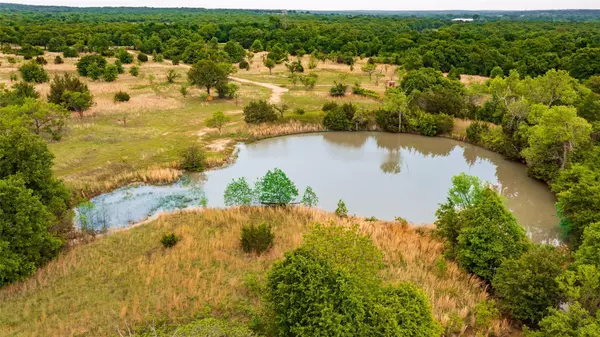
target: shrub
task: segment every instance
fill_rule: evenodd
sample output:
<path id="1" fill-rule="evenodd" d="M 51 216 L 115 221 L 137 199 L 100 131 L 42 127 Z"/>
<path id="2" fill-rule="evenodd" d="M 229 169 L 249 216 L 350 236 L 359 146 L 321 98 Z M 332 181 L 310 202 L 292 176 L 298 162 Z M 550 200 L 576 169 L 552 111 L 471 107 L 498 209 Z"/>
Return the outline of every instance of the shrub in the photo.
<path id="1" fill-rule="evenodd" d="M 119 48 L 116 52 L 115 55 L 118 60 L 123 64 L 129 64 L 133 62 L 133 55 L 128 52 L 127 51 L 127 50 L 123 48 Z"/>
<path id="2" fill-rule="evenodd" d="M 428 136 L 433 136 L 437 135 L 438 132 L 437 127 L 437 120 L 435 116 L 431 114 L 424 113 L 419 117 L 418 126 L 419 130 L 423 135 Z"/>
<path id="3" fill-rule="evenodd" d="M 338 83 L 336 81 L 334 87 L 330 88 L 330 95 L 333 97 L 340 97 L 345 96 L 346 92 L 347 92 L 348 86 L 342 83 Z"/>
<path id="4" fill-rule="evenodd" d="M 18 62 L 16 58 L 14 57 L 7 57 L 7 62 L 8 60 L 9 64 L 16 64 Z"/>
<path id="5" fill-rule="evenodd" d="M 178 243 L 179 239 L 174 233 L 169 233 L 163 235 L 160 241 L 164 248 L 171 248 L 175 246 Z"/>
<path id="6" fill-rule="evenodd" d="M 474 121 L 467 127 L 466 132 L 467 139 L 472 142 L 476 144 L 480 143 L 489 130 L 489 126 L 487 123 L 479 121 Z"/>
<path id="7" fill-rule="evenodd" d="M 42 66 L 47 64 L 48 63 L 46 59 L 43 56 L 39 56 L 35 58 L 35 62 Z"/>
<path id="8" fill-rule="evenodd" d="M 118 60 L 115 60 L 114 64 L 117 68 L 118 74 L 123 74 L 125 71 L 123 65 L 121 61 L 117 59 Z"/>
<path id="9" fill-rule="evenodd" d="M 75 58 L 79 56 L 79 54 L 75 49 L 71 47 L 68 47 L 64 49 L 63 53 L 63 57 L 68 58 Z"/>
<path id="10" fill-rule="evenodd" d="M 478 333 L 477 336 L 493 336 L 490 332 L 493 328 L 492 324 L 493 320 L 500 318 L 500 313 L 496 306 L 496 302 L 493 300 L 483 300 L 475 305 L 474 312 L 474 324 L 475 328 Z"/>
<path id="11" fill-rule="evenodd" d="M 582 242 L 575 254 L 575 264 L 579 265 L 582 264 L 596 265 L 596 266 L 600 267 L 600 222 L 596 222 L 587 226 L 584 230 Z"/>
<path id="12" fill-rule="evenodd" d="M 295 111 L 295 113 L 299 115 L 303 115 L 305 114 L 305 110 L 301 108 L 296 108 Z"/>
<path id="13" fill-rule="evenodd" d="M 331 101 L 329 102 L 324 103 L 323 108 L 322 106 L 322 111 L 325 112 L 332 111 L 338 109 L 339 106 L 338 105 L 336 102 Z"/>
<path id="14" fill-rule="evenodd" d="M 129 72 L 132 76 L 137 77 L 139 74 L 139 67 L 137 66 L 132 66 L 129 71 Z"/>
<path id="15" fill-rule="evenodd" d="M 353 94 L 372 98 L 379 99 L 380 97 L 378 93 L 372 90 L 366 89 L 361 87 L 359 83 L 357 83 L 353 86 L 352 90 Z"/>
<path id="16" fill-rule="evenodd" d="M 88 72 L 91 65 L 96 63 L 96 68 L 99 68 L 101 72 L 107 64 L 106 59 L 100 55 L 93 54 L 87 55 L 82 57 L 76 64 L 77 66 L 77 70 L 80 76 L 89 76 Z"/>
<path id="17" fill-rule="evenodd" d="M 347 217 L 348 210 L 344 202 L 340 199 L 338 202 L 337 207 L 335 211 L 335 214 L 340 217 Z"/>
<path id="18" fill-rule="evenodd" d="M 39 83 L 48 82 L 49 78 L 48 74 L 41 65 L 34 61 L 30 61 L 20 66 L 19 69 L 22 79 L 27 82 L 32 82 Z"/>
<path id="19" fill-rule="evenodd" d="M 114 97 L 114 101 L 117 102 L 128 102 L 130 99 L 130 95 L 127 93 L 122 91 L 118 91 L 120 92 L 115 93 Z"/>
<path id="20" fill-rule="evenodd" d="M 95 81 L 100 79 L 103 76 L 104 72 L 104 68 L 102 68 L 96 63 L 92 63 L 88 66 L 87 71 L 87 76 L 91 78 L 91 79 Z"/>
<path id="21" fill-rule="evenodd" d="M 112 82 L 116 80 L 118 76 L 119 72 L 117 66 L 113 64 L 107 64 L 103 72 L 103 77 L 106 82 Z"/>
<path id="22" fill-rule="evenodd" d="M 267 122 L 271 122 L 277 120 L 277 115 L 273 106 L 265 101 L 263 99 L 259 101 L 253 101 L 243 108 L 245 122 L 249 124 L 259 124 Z"/>
<path id="23" fill-rule="evenodd" d="M 438 134 L 446 134 L 452 131 L 454 126 L 454 117 L 449 115 L 443 114 L 438 114 L 440 115 L 435 115 L 436 121 L 436 129 Z"/>
<path id="24" fill-rule="evenodd" d="M 22 179 L 11 176 L 0 181 L 0 230 L 4 235 L 0 236 L 0 244 L 2 251 L 0 258 L 0 265 L 2 269 L 0 276 L 0 287 L 7 283 L 24 279 L 34 273 L 37 267 L 44 263 L 57 254 L 61 246 L 61 241 L 49 233 L 49 229 L 55 220 L 52 215 L 36 195 L 33 195 L 32 190 L 26 187 Z M 14 147 L 19 144 L 9 144 Z"/>
<path id="25" fill-rule="evenodd" d="M 147 55 L 143 53 L 139 53 L 137 56 L 138 61 L 143 62 L 148 62 L 148 57 Z"/>
<path id="26" fill-rule="evenodd" d="M 498 193 L 489 188 L 484 188 L 479 201 L 460 212 L 460 219 L 462 223 L 457 240 L 456 249 L 457 260 L 464 268 L 487 281 L 491 280 L 504 259 L 517 259 L 529 246 L 529 242 L 524 230 L 517 222 L 511 212 L 507 209 Z"/>
<path id="27" fill-rule="evenodd" d="M 353 113 L 351 118 L 348 113 L 341 108 L 337 108 L 337 109 L 326 112 L 323 118 L 323 124 L 326 129 L 333 131 L 348 131 L 352 130 L 353 125 L 352 121 Z"/>
<path id="28" fill-rule="evenodd" d="M 576 302 L 569 306 L 568 310 L 564 311 L 560 309 L 550 309 L 550 314 L 540 321 L 538 331 L 532 331 L 526 328 L 524 330 L 525 337 L 556 337 L 569 336 L 578 337 L 597 336 L 600 329 L 600 318 L 595 317 L 585 310 L 580 304 Z"/>
<path id="29" fill-rule="evenodd" d="M 541 319 L 547 315 L 549 308 L 557 308 L 563 298 L 556 279 L 562 272 L 563 265 L 566 261 L 564 254 L 552 246 L 542 245 L 525 252 L 519 259 L 505 260 L 497 270 L 492 283 L 495 293 L 500 300 L 501 308 L 511 313 L 511 316 L 528 324 L 536 325 Z"/>
<path id="30" fill-rule="evenodd" d="M 153 52 L 153 62 L 155 62 L 160 63 L 164 61 L 164 57 L 161 53 L 155 54 Z"/>
<path id="31" fill-rule="evenodd" d="M 250 65 L 246 60 L 242 60 L 239 64 L 239 69 L 249 70 L 250 69 Z"/>
<path id="32" fill-rule="evenodd" d="M 243 226 L 241 234 L 241 239 L 240 244 L 243 251 L 247 253 L 252 253 L 261 254 L 271 249 L 274 243 L 274 234 L 270 226 L 264 223 L 258 226 L 252 225 Z"/>
<path id="33" fill-rule="evenodd" d="M 230 117 L 229 117 L 222 112 L 218 111 L 213 113 L 211 117 L 207 119 L 205 123 L 207 127 L 219 129 L 218 130 L 220 134 L 223 126 L 231 120 Z"/>
<path id="34" fill-rule="evenodd" d="M 183 160 L 181 165 L 183 169 L 192 172 L 202 172 L 205 168 L 205 156 L 202 150 L 196 145 L 192 145 L 184 151 L 182 156 Z"/>
<path id="35" fill-rule="evenodd" d="M 254 202 L 255 198 L 255 193 L 248 183 L 244 177 L 237 180 L 234 179 L 228 184 L 224 193 L 224 201 L 226 206 L 236 206 L 249 205 Z"/>
<path id="36" fill-rule="evenodd" d="M 173 56 L 171 60 L 172 61 L 172 65 L 179 65 L 180 61 L 180 58 L 177 56 Z"/>
<path id="37" fill-rule="evenodd" d="M 62 64 L 64 63 L 63 59 L 59 56 L 57 55 L 54 60 L 54 63 L 57 64 Z"/>
<path id="38" fill-rule="evenodd" d="M 48 102 L 66 106 L 69 110 L 81 113 L 89 108 L 93 103 L 92 97 L 87 85 L 82 82 L 79 78 L 66 73 L 64 76 L 55 76 L 50 84 L 50 92 L 48 95 Z M 77 100 L 68 100 L 73 98 L 73 93 L 79 93 L 80 95 Z"/>
<path id="39" fill-rule="evenodd" d="M 166 78 L 168 83 L 174 83 L 176 79 L 182 76 L 173 69 L 169 69 L 168 74 L 167 72 Z"/>
<path id="40" fill-rule="evenodd" d="M 166 333 L 162 334 L 160 331 L 158 336 L 155 331 L 151 336 L 156 337 L 201 337 L 258 337 L 251 330 L 243 326 L 235 324 L 229 321 L 212 318 L 206 318 L 184 325 L 178 326 L 175 333 Z M 148 337 L 151 335 L 143 335 L 142 337 Z"/>

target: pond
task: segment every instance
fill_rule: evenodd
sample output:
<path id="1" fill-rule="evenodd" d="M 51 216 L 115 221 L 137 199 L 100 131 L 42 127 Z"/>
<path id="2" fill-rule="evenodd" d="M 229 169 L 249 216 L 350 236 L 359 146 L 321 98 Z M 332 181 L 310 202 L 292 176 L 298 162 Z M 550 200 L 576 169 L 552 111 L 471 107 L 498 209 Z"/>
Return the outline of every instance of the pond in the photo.
<path id="1" fill-rule="evenodd" d="M 507 205 L 535 242 L 557 243 L 559 235 L 554 205 L 555 198 L 546 185 L 527 176 L 525 166 L 505 159 L 500 155 L 472 145 L 448 139 L 414 135 L 371 132 L 331 132 L 280 137 L 238 146 L 237 160 L 231 166 L 201 174 L 189 175 L 173 185 L 161 186 L 130 186 L 93 198 L 87 207 L 78 208 L 78 221 L 94 227 L 117 228 L 129 225 L 161 212 L 206 204 L 210 207 L 224 207 L 223 193 L 227 185 L 233 178 L 244 177 L 251 183 L 273 168 L 280 168 L 295 182 L 300 192 L 310 185 L 319 197 L 319 208 L 334 212 L 340 199 L 344 201 L 350 214 L 387 220 L 400 216 L 415 224 L 431 224 L 435 219 L 435 213 L 440 203 L 444 203 L 453 176 L 465 172 L 497 186 L 506 199 Z"/>

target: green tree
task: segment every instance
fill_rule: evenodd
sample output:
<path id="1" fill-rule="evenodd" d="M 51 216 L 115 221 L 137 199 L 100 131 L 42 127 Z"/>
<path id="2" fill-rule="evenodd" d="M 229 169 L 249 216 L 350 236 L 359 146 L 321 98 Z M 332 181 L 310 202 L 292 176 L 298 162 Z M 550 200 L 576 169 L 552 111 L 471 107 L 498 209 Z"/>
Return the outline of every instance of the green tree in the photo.
<path id="1" fill-rule="evenodd" d="M 93 99 L 91 94 L 89 91 L 77 92 L 66 90 L 62 94 L 61 98 L 64 107 L 71 111 L 76 112 L 80 118 L 84 118 L 84 112 L 90 108 L 93 104 Z"/>
<path id="2" fill-rule="evenodd" d="M 34 61 L 31 61 L 26 63 L 19 67 L 19 70 L 21 74 L 22 79 L 27 82 L 32 82 L 39 83 L 48 82 L 49 78 L 48 74 L 43 67 Z"/>
<path id="3" fill-rule="evenodd" d="M 578 264 L 566 271 L 557 279 L 559 284 L 560 291 L 570 303 L 575 303 L 579 304 L 590 313 L 593 315 L 597 314 L 600 307 L 600 269 L 595 265 Z"/>
<path id="4" fill-rule="evenodd" d="M 64 233 L 72 230 L 72 216 L 70 212 L 70 192 L 64 187 L 63 183 L 52 176 L 52 169 L 53 155 L 48 149 L 46 142 L 39 136 L 18 125 L 5 126 L 0 125 L 0 170 L 0 179 L 7 179 L 13 176 L 19 176 L 27 188 L 33 191 L 33 195 L 37 197 L 55 217 L 52 223 L 52 231 L 58 233 Z"/>
<path id="5" fill-rule="evenodd" d="M 224 125 L 230 121 L 230 118 L 220 111 L 216 112 L 214 112 L 212 116 L 208 119 L 207 118 L 206 123 L 207 127 L 214 128 L 218 129 L 219 133 L 221 133 L 221 130 Z"/>
<path id="6" fill-rule="evenodd" d="M 408 111 L 408 98 L 402 90 L 398 88 L 393 89 L 388 89 L 384 97 L 383 109 L 377 113 L 377 123 L 383 130 L 391 132 L 401 132 L 402 128 L 402 115 Z"/>
<path id="7" fill-rule="evenodd" d="M 119 72 L 118 68 L 116 65 L 112 64 L 107 64 L 105 68 L 104 67 L 103 77 L 106 82 L 112 82 L 116 80 L 118 76 Z"/>
<path id="8" fill-rule="evenodd" d="M 460 212 L 460 219 L 462 223 L 456 243 L 456 258 L 459 264 L 469 271 L 487 281 L 491 280 L 500 264 L 505 259 L 516 259 L 529 248 L 529 242 L 524 230 L 505 206 L 500 196 L 494 191 L 486 187 L 482 193 L 480 201 Z"/>
<path id="9" fill-rule="evenodd" d="M 210 95 L 210 89 L 218 86 L 223 83 L 226 83 L 229 73 L 228 68 L 211 60 L 200 60 L 192 66 L 192 67 L 188 72 L 188 81 L 193 85 L 206 88 L 208 94 Z"/>
<path id="10" fill-rule="evenodd" d="M 59 105 L 63 105 L 71 111 L 82 112 L 86 110 L 93 104 L 92 96 L 87 85 L 83 83 L 80 79 L 67 73 L 62 76 L 56 75 L 50 83 L 50 91 L 47 97 L 48 102 Z M 64 92 L 81 93 L 85 99 L 89 99 L 89 101 L 82 101 L 81 104 L 69 105 L 67 99 L 71 98 L 68 93 L 66 96 Z"/>
<path id="11" fill-rule="evenodd" d="M 504 71 L 500 66 L 496 66 L 491 70 L 490 74 L 490 78 L 503 77 L 504 75 Z"/>
<path id="12" fill-rule="evenodd" d="M 10 106 L 0 110 L 0 114 L 5 118 L 17 119 L 21 118 L 32 131 L 36 134 L 40 134 L 45 132 L 51 135 L 53 139 L 60 140 L 62 136 L 62 132 L 67 119 L 68 119 L 71 113 L 62 106 L 37 100 L 33 98 L 26 98 L 22 105 Z"/>
<path id="13" fill-rule="evenodd" d="M 587 226 L 584 231 L 583 236 L 582 242 L 575 253 L 575 265 L 584 264 L 595 265 L 600 268 L 600 222 L 596 222 Z"/>
<path id="14" fill-rule="evenodd" d="M 200 172 L 204 170 L 206 165 L 205 156 L 204 152 L 196 145 L 192 145 L 182 152 L 182 161 L 181 166 L 184 170 L 192 172 Z"/>
<path id="15" fill-rule="evenodd" d="M 335 211 L 335 214 L 339 217 L 347 217 L 348 210 L 344 202 L 340 199 L 338 202 L 337 207 Z"/>
<path id="16" fill-rule="evenodd" d="M 272 122 L 277 120 L 277 115 L 274 107 L 270 104 L 263 100 L 258 101 L 253 101 L 243 108 L 244 118 L 245 122 L 249 124 L 259 124 L 267 122 Z"/>
<path id="17" fill-rule="evenodd" d="M 572 337 L 592 337 L 600 335 L 600 319 L 593 316 L 579 305 L 579 303 L 575 303 L 566 311 L 558 309 L 551 309 L 550 314 L 539 323 L 539 330 L 533 331 L 526 328 L 523 333 L 527 337 L 555 337 L 559 336 Z"/>
<path id="18" fill-rule="evenodd" d="M 115 53 L 115 57 L 123 64 L 129 64 L 133 63 L 133 56 L 131 53 L 127 52 L 127 50 L 123 48 L 119 48 Z"/>
<path id="19" fill-rule="evenodd" d="M 282 170 L 275 168 L 273 171 L 269 170 L 265 175 L 256 182 L 255 187 L 256 196 L 259 203 L 267 205 L 285 205 L 294 201 L 298 196 L 298 190 L 295 185 Z"/>
<path id="20" fill-rule="evenodd" d="M 80 59 L 76 64 L 78 72 L 80 76 L 89 76 L 88 72 L 90 65 L 95 63 L 97 68 L 99 68 L 100 73 L 105 66 L 106 66 L 107 62 L 105 58 L 99 55 L 94 54 L 90 54 L 82 57 Z"/>
<path id="21" fill-rule="evenodd" d="M 258 40 L 254 40 L 254 41 L 250 47 L 250 50 L 255 53 L 260 52 L 264 50 L 263 46 L 260 40 L 256 39 Z"/>
<path id="22" fill-rule="evenodd" d="M 553 179 L 559 170 L 564 170 L 567 166 L 569 162 L 571 153 L 584 145 L 589 144 L 590 140 L 591 127 L 585 119 L 577 116 L 577 112 L 575 108 L 563 106 L 555 106 L 542 113 L 539 124 L 534 126 L 530 130 L 530 135 L 528 140 L 529 146 L 523 152 L 523 156 L 527 159 L 528 168 L 534 177 L 548 181 Z"/>
<path id="23" fill-rule="evenodd" d="M 242 177 L 236 180 L 234 178 L 231 183 L 228 184 L 224 193 L 224 201 L 226 206 L 244 206 L 251 205 L 255 200 L 255 195 L 254 191 L 250 186 L 244 177 Z"/>
<path id="24" fill-rule="evenodd" d="M 91 78 L 91 79 L 95 81 L 100 79 L 103 76 L 105 68 L 101 67 L 96 63 L 94 62 L 89 65 L 86 72 L 87 76 Z"/>
<path id="25" fill-rule="evenodd" d="M 268 58 L 267 57 L 264 61 L 264 66 L 268 68 L 269 70 L 269 74 L 272 74 L 272 69 L 275 67 L 276 63 L 272 59 Z"/>
<path id="26" fill-rule="evenodd" d="M 7 283 L 24 279 L 34 273 L 37 267 L 49 260 L 57 254 L 62 244 L 60 240 L 48 232 L 53 223 L 54 218 L 37 196 L 33 195 L 32 190 L 28 189 L 22 180 L 16 176 L 8 176 L 0 180 L 0 234 L 0 246 L 2 250 L 0 257 L 0 287 Z"/>
<path id="27" fill-rule="evenodd" d="M 240 43 L 233 41 L 229 40 L 225 45 L 223 49 L 229 56 L 232 62 L 234 63 L 238 63 L 242 61 L 246 55 L 246 51 Z"/>
<path id="28" fill-rule="evenodd" d="M 526 252 L 518 259 L 505 260 L 497 270 L 492 282 L 493 288 L 496 295 L 500 300 L 501 308 L 511 313 L 512 317 L 531 325 L 535 325 L 548 314 L 548 310 L 552 308 L 556 309 L 564 298 L 563 292 L 559 288 L 557 277 L 562 273 L 566 258 L 564 253 L 551 246 L 543 245 L 534 248 Z"/>
<path id="29" fill-rule="evenodd" d="M 368 63 L 361 67 L 361 69 L 362 71 L 368 74 L 370 81 L 372 78 L 373 73 L 377 70 L 377 68 L 376 64 L 372 63 Z"/>
<path id="30" fill-rule="evenodd" d="M 318 198 L 317 196 L 310 186 L 306 187 L 305 191 L 303 194 L 301 202 L 304 205 L 308 207 L 313 207 L 317 206 L 318 202 Z"/>
<path id="31" fill-rule="evenodd" d="M 137 77 L 139 75 L 139 71 L 140 71 L 138 66 L 132 66 L 129 71 L 129 72 L 132 76 Z"/>
<path id="32" fill-rule="evenodd" d="M 176 79 L 182 76 L 173 69 L 169 69 L 168 74 L 167 72 L 166 78 L 168 83 L 174 83 Z"/>
<path id="33" fill-rule="evenodd" d="M 571 56 L 569 72 L 573 77 L 580 79 L 586 79 L 594 75 L 600 74 L 600 48 L 582 48 L 578 49 L 576 53 Z"/>

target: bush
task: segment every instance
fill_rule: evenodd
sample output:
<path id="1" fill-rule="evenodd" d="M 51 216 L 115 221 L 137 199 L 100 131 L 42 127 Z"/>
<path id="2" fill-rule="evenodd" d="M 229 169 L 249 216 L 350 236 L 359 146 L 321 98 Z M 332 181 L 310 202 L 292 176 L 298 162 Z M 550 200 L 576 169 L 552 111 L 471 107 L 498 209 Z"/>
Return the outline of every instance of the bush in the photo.
<path id="1" fill-rule="evenodd" d="M 47 64 L 48 63 L 46 59 L 43 56 L 39 56 L 35 58 L 35 62 L 42 66 Z"/>
<path id="2" fill-rule="evenodd" d="M 127 93 L 122 91 L 118 91 L 120 92 L 115 93 L 114 97 L 114 101 L 117 102 L 128 102 L 130 99 L 130 95 Z"/>
<path id="3" fill-rule="evenodd" d="M 90 92 L 86 84 L 84 84 L 79 78 L 66 73 L 64 76 L 55 76 L 50 85 L 50 92 L 48 95 L 48 102 L 60 105 L 64 105 L 69 110 L 81 113 L 89 108 L 94 103 Z M 80 93 L 78 100 L 69 100 L 72 96 L 73 93 Z"/>
<path id="4" fill-rule="evenodd" d="M 180 61 L 180 58 L 177 56 L 173 56 L 171 60 L 172 61 L 172 65 L 179 65 Z"/>
<path id="5" fill-rule="evenodd" d="M 271 122 L 277 120 L 277 115 L 275 110 L 273 106 L 265 101 L 261 100 L 259 101 L 253 101 L 243 108 L 245 122 L 249 124 L 259 124 L 267 122 Z"/>
<path id="6" fill-rule="evenodd" d="M 240 244 L 243 251 L 247 253 L 252 253 L 261 254 L 271 249 L 274 243 L 274 234 L 270 226 L 264 223 L 258 226 L 252 225 L 242 226 L 241 239 Z"/>
<path id="7" fill-rule="evenodd" d="M 323 118 L 323 124 L 325 128 L 331 131 L 350 131 L 353 125 L 347 114 L 343 110 L 338 108 L 338 109 L 326 112 Z"/>
<path id="8" fill-rule="evenodd" d="M 297 108 L 296 110 L 295 108 L 295 113 L 299 115 L 303 115 L 305 114 L 305 110 L 301 108 Z"/>
<path id="9" fill-rule="evenodd" d="M 182 161 L 182 168 L 187 171 L 194 172 L 202 172 L 205 168 L 205 156 L 202 150 L 196 145 L 192 145 L 185 150 L 182 156 L 183 160 Z"/>
<path id="10" fill-rule="evenodd" d="M 184 325 L 177 326 L 176 332 L 162 333 L 158 330 L 158 336 L 155 331 L 151 334 L 140 336 L 141 337 L 175 337 L 173 336 L 182 337 L 258 337 L 251 330 L 243 326 L 237 325 L 229 321 L 212 318 L 206 318 Z"/>
<path id="11" fill-rule="evenodd" d="M 117 66 L 113 64 L 107 64 L 103 72 L 103 77 L 106 82 L 112 82 L 116 80 L 118 76 L 119 72 Z"/>
<path id="12" fill-rule="evenodd" d="M 138 61 L 143 62 L 148 62 L 148 57 L 147 55 L 143 53 L 139 53 L 137 56 Z"/>
<path id="13" fill-rule="evenodd" d="M 569 306 L 568 310 L 564 311 L 560 309 L 550 309 L 550 315 L 546 316 L 539 324 L 539 331 L 532 331 L 526 328 L 524 330 L 525 337 L 572 337 L 587 337 L 598 336 L 598 331 L 600 331 L 600 318 L 595 317 L 582 308 L 580 304 L 576 302 Z"/>
<path id="14" fill-rule="evenodd" d="M 512 317 L 531 325 L 536 325 L 541 319 L 547 315 L 549 308 L 557 308 L 563 299 L 558 283 L 556 279 L 562 272 L 563 265 L 566 261 L 564 254 L 551 246 L 543 245 L 536 247 L 522 255 L 519 259 L 505 260 L 497 270 L 492 283 L 496 295 L 500 300 L 501 308 L 511 313 Z"/>
<path id="15" fill-rule="evenodd" d="M 323 108 L 322 106 L 322 111 L 325 112 L 332 111 L 338 109 L 338 104 L 332 101 L 324 103 Z"/>
<path id="16" fill-rule="evenodd" d="M 239 69 L 249 70 L 250 68 L 250 64 L 245 60 L 244 60 L 239 63 Z"/>
<path id="17" fill-rule="evenodd" d="M 55 58 L 54 63 L 57 64 L 62 64 L 64 63 L 63 59 L 59 56 L 57 55 Z"/>
<path id="18" fill-rule="evenodd" d="M 82 57 L 76 64 L 77 66 L 77 70 L 80 76 L 89 76 L 88 72 L 91 65 L 96 63 L 96 67 L 102 71 L 105 67 L 107 63 L 106 59 L 100 55 L 93 54 L 87 55 Z"/>
<path id="19" fill-rule="evenodd" d="M 0 276 L 0 287 L 8 283 L 24 279 L 34 273 L 37 267 L 46 262 L 58 253 L 61 246 L 61 241 L 49 233 L 49 229 L 55 220 L 53 216 L 40 200 L 38 196 L 32 194 L 32 190 L 27 188 L 22 179 L 14 176 L 0 180 L 0 229 L 3 234 L 0 238 L 0 247 L 2 247 L 2 254 L 0 254 L 0 265 L 2 269 Z M 19 144 L 11 144 L 12 147 Z"/>
<path id="20" fill-rule="evenodd" d="M 175 246 L 178 243 L 179 239 L 174 233 L 170 233 L 168 234 L 164 234 L 161 239 L 160 241 L 164 248 L 171 248 Z"/>
<path id="21" fill-rule="evenodd" d="M 103 76 L 104 72 L 104 68 L 102 68 L 96 63 L 91 63 L 88 67 L 86 73 L 88 77 L 95 81 L 100 79 Z"/>
<path id="22" fill-rule="evenodd" d="M 596 265 L 596 266 L 600 267 L 600 222 L 596 222 L 587 226 L 584 230 L 582 242 L 575 254 L 575 264 L 579 265 L 582 264 Z"/>
<path id="23" fill-rule="evenodd" d="M 380 95 L 376 92 L 372 90 L 366 89 L 361 87 L 359 83 L 356 83 L 352 89 L 353 94 L 378 99 L 380 98 Z"/>
<path id="24" fill-rule="evenodd" d="M 504 259 L 517 259 L 529 248 L 529 241 L 524 230 L 517 222 L 511 212 L 507 209 L 498 193 L 489 188 L 485 188 L 481 194 L 480 200 L 459 213 L 461 225 L 456 246 L 456 255 L 458 263 L 467 270 L 487 281 L 491 281 L 497 269 Z"/>
<path id="25" fill-rule="evenodd" d="M 139 74 L 139 67 L 137 66 L 132 66 L 129 71 L 129 72 L 132 76 L 137 77 Z"/>
<path id="26" fill-rule="evenodd" d="M 433 136 L 437 135 L 438 132 L 437 127 L 437 119 L 434 115 L 425 113 L 420 116 L 418 123 L 419 123 L 418 126 L 420 133 L 426 136 Z"/>
<path id="27" fill-rule="evenodd" d="M 266 205 L 285 205 L 295 200 L 299 193 L 295 185 L 282 170 L 275 168 L 273 171 L 269 170 L 265 175 L 256 182 L 255 187 L 256 196 L 259 203 Z"/>
<path id="28" fill-rule="evenodd" d="M 117 50 L 115 54 L 116 58 L 123 64 L 131 64 L 133 61 L 133 55 L 128 52 L 127 51 L 126 49 L 122 48 L 121 48 Z"/>
<path id="29" fill-rule="evenodd" d="M 125 71 L 121 61 L 117 59 L 116 61 L 115 59 L 114 65 L 116 66 L 118 73 L 119 74 L 123 74 Z"/>
<path id="30" fill-rule="evenodd" d="M 339 217 L 347 217 L 348 210 L 344 202 L 340 199 L 338 202 L 337 207 L 335 211 L 335 214 Z"/>
<path id="31" fill-rule="evenodd" d="M 19 70 L 21 74 L 22 79 L 27 82 L 32 82 L 39 83 L 48 82 L 49 78 L 48 74 L 41 65 L 34 61 L 31 61 L 26 63 L 19 67 Z"/>
<path id="32" fill-rule="evenodd" d="M 68 47 L 64 49 L 63 53 L 63 57 L 66 58 L 75 58 L 79 56 L 79 54 L 75 49 L 71 47 Z"/>
<path id="33" fill-rule="evenodd" d="M 440 115 L 435 115 L 436 121 L 436 126 L 437 134 L 445 134 L 449 133 L 453 130 L 454 124 L 454 117 L 449 115 L 443 114 L 438 114 Z"/>
<path id="34" fill-rule="evenodd" d="M 346 92 L 347 92 L 348 86 L 342 83 L 339 83 L 335 82 L 335 86 L 331 88 L 330 89 L 330 95 L 333 97 L 340 97 L 345 96 Z"/>
<path id="35" fill-rule="evenodd" d="M 467 127 L 466 132 L 467 139 L 472 142 L 476 144 L 479 144 L 482 140 L 489 130 L 489 126 L 487 123 L 479 121 L 474 121 Z"/>

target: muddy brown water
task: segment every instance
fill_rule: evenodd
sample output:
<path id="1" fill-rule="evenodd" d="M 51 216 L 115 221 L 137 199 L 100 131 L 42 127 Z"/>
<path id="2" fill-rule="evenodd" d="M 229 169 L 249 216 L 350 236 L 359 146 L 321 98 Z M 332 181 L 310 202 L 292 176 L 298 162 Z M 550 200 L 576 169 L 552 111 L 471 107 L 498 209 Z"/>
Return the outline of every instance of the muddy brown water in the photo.
<path id="1" fill-rule="evenodd" d="M 463 172 L 473 175 L 496 186 L 506 198 L 506 204 L 535 242 L 559 243 L 558 221 L 554 206 L 555 198 L 546 185 L 527 176 L 525 165 L 503 159 L 501 155 L 469 144 L 447 139 L 414 135 L 367 132 L 344 133 L 332 132 L 279 137 L 248 144 L 239 144 L 236 162 L 225 168 L 187 177 L 176 184 L 164 186 L 136 186 L 123 188 L 92 199 L 93 209 L 78 210 L 78 214 L 85 214 L 90 224 L 111 228 L 123 227 L 163 211 L 197 206 L 206 199 L 209 207 L 224 207 L 223 194 L 226 186 L 233 178 L 244 177 L 251 183 L 271 169 L 280 168 L 295 182 L 301 194 L 306 186 L 311 186 L 319 198 L 318 207 L 333 212 L 342 198 L 351 214 L 388 220 L 400 216 L 415 224 L 432 224 L 435 220 L 435 211 L 445 200 L 453 176 Z"/>

